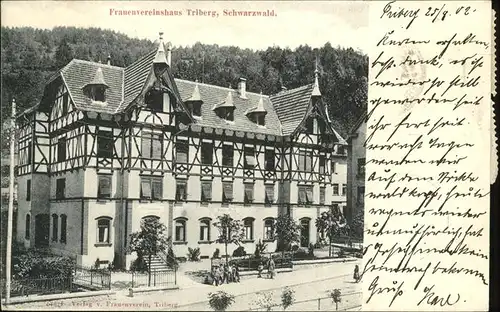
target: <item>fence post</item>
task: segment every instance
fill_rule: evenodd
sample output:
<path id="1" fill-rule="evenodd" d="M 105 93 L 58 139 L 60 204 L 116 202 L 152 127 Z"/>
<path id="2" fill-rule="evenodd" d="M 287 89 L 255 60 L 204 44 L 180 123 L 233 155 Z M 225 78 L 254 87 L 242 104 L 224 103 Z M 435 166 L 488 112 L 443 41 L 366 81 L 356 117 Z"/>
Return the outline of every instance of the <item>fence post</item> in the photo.
<path id="1" fill-rule="evenodd" d="M 91 287 L 93 284 L 93 271 L 94 270 L 90 269 L 90 277 L 91 275 L 90 283 Z"/>
<path id="2" fill-rule="evenodd" d="M 174 285 L 177 285 L 177 278 L 176 280 L 177 274 L 177 266 L 174 266 Z"/>
<path id="3" fill-rule="evenodd" d="M 321 310 L 320 305 L 321 298 L 318 298 L 318 311 L 320 311 Z"/>
<path id="4" fill-rule="evenodd" d="M 156 269 L 154 269 L 153 272 L 153 285 L 156 286 Z"/>
<path id="5" fill-rule="evenodd" d="M 134 273 L 132 270 L 131 274 L 132 284 L 131 286 L 133 289 L 134 285 Z"/>

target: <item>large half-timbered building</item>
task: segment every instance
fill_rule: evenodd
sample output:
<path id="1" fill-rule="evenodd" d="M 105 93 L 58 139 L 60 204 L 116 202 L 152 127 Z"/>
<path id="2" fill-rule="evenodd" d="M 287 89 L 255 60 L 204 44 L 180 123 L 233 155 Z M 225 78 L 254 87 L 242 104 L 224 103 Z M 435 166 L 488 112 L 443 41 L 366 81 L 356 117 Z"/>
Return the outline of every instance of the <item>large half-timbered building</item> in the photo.
<path id="1" fill-rule="evenodd" d="M 200 247 L 202 256 L 210 256 L 219 245 L 214 241 L 219 234 L 213 224 L 218 216 L 227 213 L 244 224 L 246 252 L 252 252 L 258 239 L 269 242 L 269 250 L 276 248 L 272 232 L 275 218 L 281 213 L 291 214 L 303 227 L 301 231 L 301 246 L 316 242 L 317 236 L 314 220 L 323 211 L 334 205 L 345 207 L 347 167 L 345 141 L 333 128 L 321 96 L 317 77 L 311 84 L 269 96 L 246 91 L 246 81 L 241 79 L 237 89 L 228 88 L 174 78 L 170 66 L 172 49 L 160 39 L 158 48 L 125 68 L 74 59 L 49 80 L 40 103 L 17 118 L 20 133 L 18 177 L 19 199 L 17 240 L 28 246 L 47 246 L 54 252 L 74 257 L 82 264 L 92 264 L 98 259 L 104 263 L 114 261 L 129 266 L 133 256 L 126 253 L 127 237 L 139 229 L 141 218 L 157 217 L 166 225 L 172 238 L 176 255 L 185 257 L 188 247 Z"/>

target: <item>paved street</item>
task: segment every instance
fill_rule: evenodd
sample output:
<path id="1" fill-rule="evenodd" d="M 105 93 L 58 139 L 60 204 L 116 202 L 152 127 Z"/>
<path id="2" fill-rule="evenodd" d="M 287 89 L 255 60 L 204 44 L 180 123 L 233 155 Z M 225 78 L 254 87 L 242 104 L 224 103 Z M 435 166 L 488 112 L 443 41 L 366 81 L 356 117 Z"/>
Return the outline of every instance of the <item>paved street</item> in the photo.
<path id="1" fill-rule="evenodd" d="M 93 310 L 105 309 L 122 310 L 210 310 L 208 303 L 208 293 L 223 290 L 235 296 L 235 302 L 229 310 L 247 310 L 260 308 L 254 303 L 263 295 L 258 293 L 266 292 L 271 293 L 272 302 L 279 303 L 282 288 L 288 286 L 295 291 L 296 301 L 313 300 L 299 303 L 288 309 L 295 310 L 318 310 L 318 297 L 327 297 L 330 290 L 337 288 L 341 290 L 343 297 L 342 302 L 339 306 L 339 310 L 348 309 L 361 305 L 360 285 L 352 282 L 352 274 L 354 266 L 357 262 L 350 262 L 346 263 L 336 263 L 298 269 L 291 273 L 279 273 L 274 280 L 257 278 L 253 276 L 244 278 L 240 283 L 225 284 L 218 287 L 196 283 L 181 273 L 178 277 L 180 290 L 158 291 L 146 293 L 136 293 L 132 298 L 127 296 L 128 291 L 120 291 L 115 295 L 76 299 L 70 299 L 47 302 L 37 302 L 17 305 L 10 308 L 27 310 L 38 309 L 70 309 Z M 335 306 L 330 299 L 323 299 L 319 304 L 321 310 L 335 310 Z M 279 306 L 272 310 L 282 310 Z"/>

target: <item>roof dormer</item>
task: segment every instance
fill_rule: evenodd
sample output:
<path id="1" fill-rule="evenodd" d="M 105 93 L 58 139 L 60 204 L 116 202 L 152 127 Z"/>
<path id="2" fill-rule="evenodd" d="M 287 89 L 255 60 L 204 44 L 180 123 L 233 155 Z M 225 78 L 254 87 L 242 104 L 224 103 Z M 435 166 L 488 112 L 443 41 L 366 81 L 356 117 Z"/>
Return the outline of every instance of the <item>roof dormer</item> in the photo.
<path id="1" fill-rule="evenodd" d="M 221 102 L 215 105 L 214 105 L 213 109 L 219 117 L 229 121 L 233 121 L 234 119 L 234 112 L 235 106 L 233 102 L 233 98 L 232 91 L 230 90 L 227 95 L 225 99 Z"/>
<path id="2" fill-rule="evenodd" d="M 188 106 L 189 110 L 190 110 L 192 115 L 197 117 L 201 117 L 201 106 L 203 103 L 200 93 L 199 88 L 197 83 L 194 88 L 191 97 L 186 100 L 185 102 Z"/>
<path id="3" fill-rule="evenodd" d="M 247 110 L 246 115 L 247 117 L 255 123 L 261 126 L 265 126 L 265 117 L 267 113 L 266 109 L 264 108 L 263 97 L 262 92 L 261 92 L 259 101 L 258 102 L 256 106 Z"/>
<path id="4" fill-rule="evenodd" d="M 89 98 L 94 102 L 98 102 L 102 103 L 106 102 L 106 91 L 109 87 L 105 81 L 103 73 L 101 67 L 98 67 L 95 74 L 93 78 L 89 83 L 84 86 L 84 91 Z"/>

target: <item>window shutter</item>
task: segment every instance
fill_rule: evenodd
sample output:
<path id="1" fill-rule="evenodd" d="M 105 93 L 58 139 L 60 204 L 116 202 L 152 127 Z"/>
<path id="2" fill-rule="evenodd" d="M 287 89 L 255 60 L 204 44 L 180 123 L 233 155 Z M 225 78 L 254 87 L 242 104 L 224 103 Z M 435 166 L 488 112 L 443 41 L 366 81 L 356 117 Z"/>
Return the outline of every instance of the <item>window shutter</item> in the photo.
<path id="1" fill-rule="evenodd" d="M 203 183 L 202 184 L 202 200 L 211 200 L 212 196 L 211 183 L 205 182 Z"/>
<path id="2" fill-rule="evenodd" d="M 161 134 L 156 134 L 153 136 L 152 145 L 152 158 L 161 158 L 162 156 L 162 144 L 163 138 Z"/>
<path id="3" fill-rule="evenodd" d="M 300 187 L 299 189 L 298 196 L 298 200 L 299 198 L 298 202 L 301 203 L 299 204 L 306 203 L 306 198 L 307 200 L 306 195 L 307 197 L 305 189 L 302 187 Z"/>
<path id="4" fill-rule="evenodd" d="M 141 197 L 146 198 L 151 198 L 151 186 L 150 181 L 142 181 L 141 184 Z"/>
<path id="5" fill-rule="evenodd" d="M 252 184 L 245 184 L 245 202 L 251 202 L 253 201 L 253 197 L 254 185 Z"/>
<path id="6" fill-rule="evenodd" d="M 307 187 L 309 188 L 306 188 L 307 199 L 307 203 L 312 203 L 313 201 L 313 191 L 312 187 Z"/>
<path id="7" fill-rule="evenodd" d="M 233 187 L 232 183 L 224 183 L 223 187 L 224 197 L 228 200 L 232 200 L 233 198 Z"/>
<path id="8" fill-rule="evenodd" d="M 143 133 L 141 137 L 141 153 L 142 157 L 147 158 L 151 158 L 151 134 L 149 133 Z"/>
<path id="9" fill-rule="evenodd" d="M 152 197 L 156 199 L 161 199 L 162 197 L 162 191 L 163 185 L 162 180 L 153 180 L 152 183 Z"/>
<path id="10" fill-rule="evenodd" d="M 269 203 L 273 203 L 274 199 L 274 186 L 266 186 L 265 192 L 266 198 L 266 202 Z"/>
<path id="11" fill-rule="evenodd" d="M 110 197 L 111 193 L 111 177 L 106 176 L 103 176 L 99 177 L 98 193 L 98 197 Z"/>

